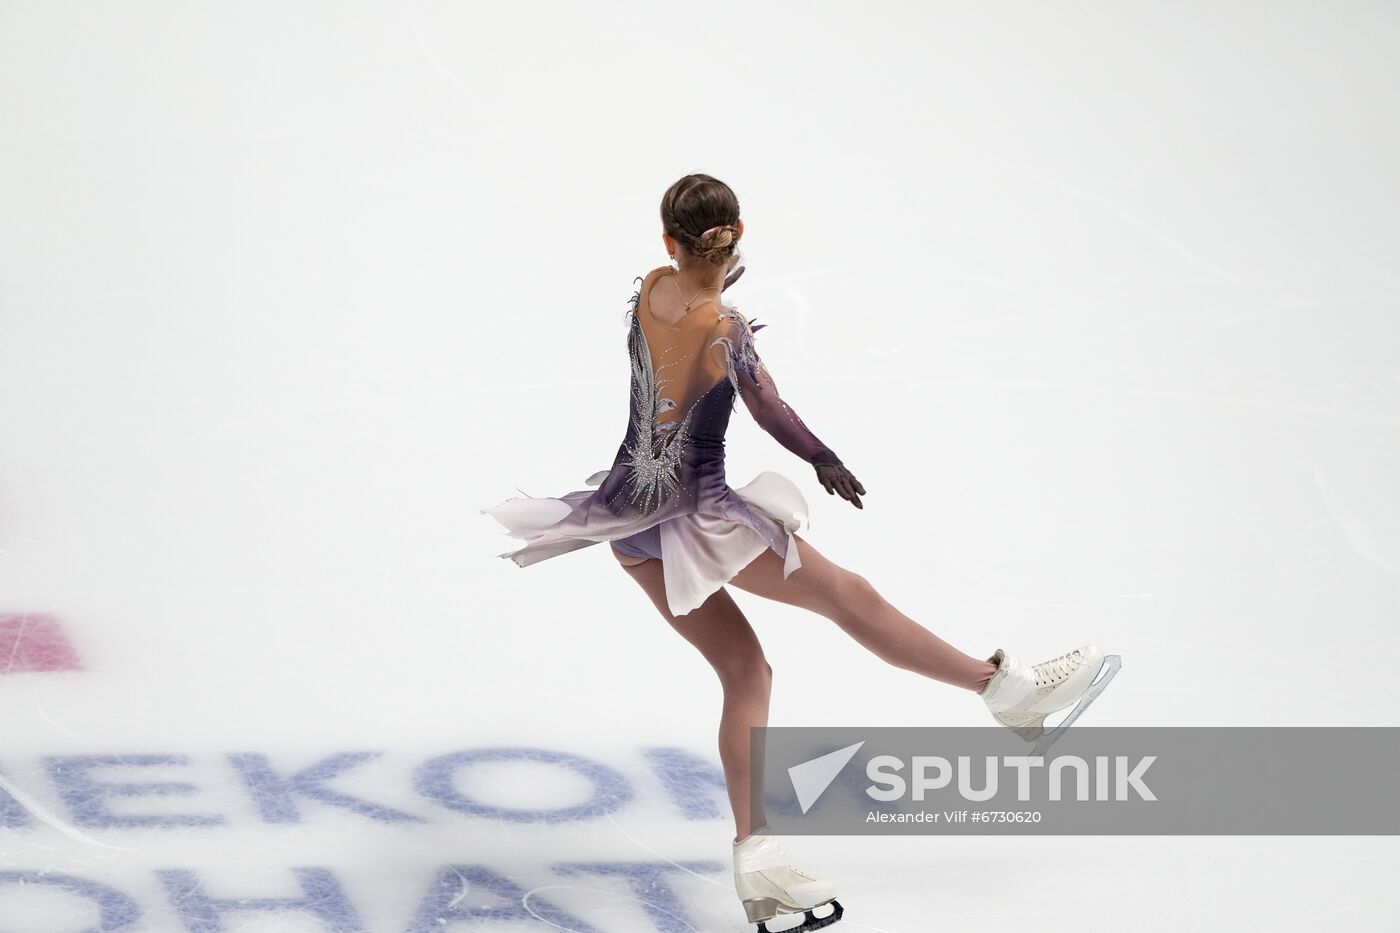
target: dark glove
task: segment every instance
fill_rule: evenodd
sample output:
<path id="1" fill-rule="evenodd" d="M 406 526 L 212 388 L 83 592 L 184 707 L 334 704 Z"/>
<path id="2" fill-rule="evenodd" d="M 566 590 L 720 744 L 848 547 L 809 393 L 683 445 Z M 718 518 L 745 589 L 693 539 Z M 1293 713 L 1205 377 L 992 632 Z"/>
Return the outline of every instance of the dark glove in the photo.
<path id="1" fill-rule="evenodd" d="M 835 464 L 819 464 L 815 466 L 818 479 L 829 494 L 838 494 L 843 498 L 851 502 L 858 508 L 864 509 L 859 496 L 866 494 L 866 490 L 856 477 L 841 463 Z"/>

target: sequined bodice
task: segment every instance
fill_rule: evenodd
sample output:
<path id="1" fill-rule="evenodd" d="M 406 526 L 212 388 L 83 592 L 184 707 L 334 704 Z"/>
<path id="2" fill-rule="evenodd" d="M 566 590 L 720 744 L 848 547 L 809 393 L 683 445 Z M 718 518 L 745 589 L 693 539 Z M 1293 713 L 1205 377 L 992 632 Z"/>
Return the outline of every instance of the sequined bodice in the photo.
<path id="1" fill-rule="evenodd" d="M 715 328 L 725 315 L 737 315 L 733 308 L 709 300 L 699 303 L 675 323 L 666 323 L 653 315 L 640 287 L 630 309 L 629 349 L 632 408 L 623 464 L 629 472 L 628 493 L 632 503 L 649 512 L 677 495 L 684 485 L 688 462 L 698 452 L 722 468 L 724 436 L 736 396 L 726 368 L 713 350 Z"/>
<path id="2" fill-rule="evenodd" d="M 615 462 L 606 499 L 610 511 L 637 510 L 646 514 L 683 509 L 724 492 L 724 439 L 735 402 L 741 396 L 760 425 L 794 453 L 811 463 L 840 463 L 835 454 L 819 441 L 778 395 L 777 388 L 755 350 L 754 331 L 761 329 L 723 299 L 698 304 L 673 324 L 652 316 L 646 289 L 669 272 L 658 269 L 640 281 L 628 310 L 631 408 L 626 435 Z"/>

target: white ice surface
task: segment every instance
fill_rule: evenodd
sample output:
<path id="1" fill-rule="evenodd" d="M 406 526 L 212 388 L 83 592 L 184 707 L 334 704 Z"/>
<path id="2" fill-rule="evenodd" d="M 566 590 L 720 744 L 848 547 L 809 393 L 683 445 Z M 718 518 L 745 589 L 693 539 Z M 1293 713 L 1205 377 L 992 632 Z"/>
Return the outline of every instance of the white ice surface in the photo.
<path id="1" fill-rule="evenodd" d="M 53 820 L 0 829 L 0 870 L 75 877 L 122 891 L 143 913 L 136 932 L 191 930 L 155 872 L 188 870 L 217 898 L 298 897 L 296 866 L 329 870 L 366 931 L 473 928 L 412 921 L 448 865 L 481 865 L 602 932 L 658 929 L 623 880 L 561 869 L 569 862 L 703 863 L 668 877 L 680 931 L 746 928 L 728 881 L 728 817 L 684 821 L 647 766 L 644 749 L 673 746 L 715 762 L 716 679 L 599 546 L 523 570 L 493 556 L 516 545 L 476 510 L 517 492 L 557 496 L 611 463 L 627 417 L 622 318 L 635 276 L 663 263 L 656 204 L 679 174 L 708 171 L 735 186 L 744 210 L 747 271 L 732 300 L 767 324 L 759 347 L 793 405 L 870 490 L 864 512 L 826 496 L 808 471 L 738 412 L 730 436 L 730 482 L 775 468 L 801 483 L 815 509 L 807 539 L 957 646 L 1039 658 L 1090 639 L 1125 656 L 1124 673 L 1082 722 L 1103 725 L 1399 725 L 1393 673 L 1400 619 L 1400 70 L 1400 18 L 1391 4 L 450 4 L 446 3 L 28 4 L 0 3 L 0 615 L 47 614 L 62 626 L 84 668 L 56 674 L 0 669 L 0 775 Z M 804 837 L 788 847 L 841 886 L 848 931 L 1394 930 L 1394 837 Z M 739 593 L 775 669 L 774 725 L 984 724 L 976 700 L 882 664 L 822 619 Z M 455 812 L 415 788 L 415 775 L 443 756 L 502 745 L 582 754 L 622 773 L 637 796 L 608 819 L 529 826 Z M 99 767 L 93 780 L 190 783 L 189 792 L 109 799 L 113 814 L 214 814 L 215 826 L 85 826 L 51 768 L 76 755 L 175 755 L 168 766 Z M 419 817 L 392 824 L 302 794 L 288 823 L 267 820 L 229 760 L 260 755 L 281 775 L 356 751 L 335 790 Z M 97 924 L 90 903 L 51 886 L 0 886 L 3 933 L 75 933 Z M 565 806 L 587 792 L 545 767 L 474 770 L 470 790 L 501 805 Z M 230 933 L 331 930 L 305 913 L 227 914 Z M 472 887 L 461 904 L 512 903 Z"/>

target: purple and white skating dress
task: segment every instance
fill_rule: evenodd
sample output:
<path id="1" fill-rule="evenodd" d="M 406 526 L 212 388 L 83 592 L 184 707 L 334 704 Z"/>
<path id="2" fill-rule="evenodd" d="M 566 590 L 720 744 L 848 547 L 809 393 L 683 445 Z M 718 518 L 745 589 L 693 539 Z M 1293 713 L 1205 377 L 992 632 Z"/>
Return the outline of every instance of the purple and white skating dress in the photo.
<path id="1" fill-rule="evenodd" d="M 724 438 L 733 407 L 740 396 L 757 422 L 789 450 L 812 465 L 842 463 L 781 398 L 772 377 L 755 351 L 753 323 L 725 301 L 700 303 L 673 325 L 651 317 L 649 290 L 675 269 L 665 266 L 641 278 L 627 313 L 627 349 L 631 367 L 631 408 L 626 433 L 611 467 L 584 480 L 590 488 L 555 497 L 512 497 L 482 512 L 493 516 L 527 545 L 504 555 L 522 566 L 607 540 L 625 554 L 661 559 L 669 610 L 678 616 L 693 610 L 768 547 L 784 560 L 784 578 L 801 566 L 793 535 L 808 518 L 807 502 L 792 480 L 767 470 L 737 490 L 726 483 Z M 727 278 L 725 288 L 738 277 L 738 269 Z"/>

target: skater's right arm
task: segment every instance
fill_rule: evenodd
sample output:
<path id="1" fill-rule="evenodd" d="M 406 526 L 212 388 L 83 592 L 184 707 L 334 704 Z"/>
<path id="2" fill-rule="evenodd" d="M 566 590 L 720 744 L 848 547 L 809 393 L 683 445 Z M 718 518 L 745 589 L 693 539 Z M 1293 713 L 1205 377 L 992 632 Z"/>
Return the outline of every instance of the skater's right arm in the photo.
<path id="1" fill-rule="evenodd" d="M 830 494 L 839 494 L 859 508 L 863 508 L 860 498 L 866 490 L 844 465 L 838 456 L 817 437 L 780 395 L 770 372 L 757 354 L 754 342 L 754 327 L 736 308 L 725 308 L 721 314 L 710 346 L 716 360 L 723 365 L 732 384 L 757 423 L 787 449 L 815 467 L 819 481 Z"/>

